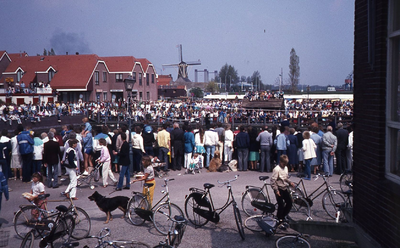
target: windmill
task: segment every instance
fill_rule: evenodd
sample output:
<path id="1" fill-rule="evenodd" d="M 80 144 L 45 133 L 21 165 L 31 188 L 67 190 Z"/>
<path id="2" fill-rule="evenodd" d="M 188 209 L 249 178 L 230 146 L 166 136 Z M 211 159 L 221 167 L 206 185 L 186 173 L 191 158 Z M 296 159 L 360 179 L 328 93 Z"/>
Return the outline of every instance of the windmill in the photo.
<path id="1" fill-rule="evenodd" d="M 188 78 L 188 74 L 187 70 L 188 66 L 197 65 L 201 65 L 201 63 L 199 59 L 197 62 L 184 62 L 183 59 L 182 50 L 182 46 L 180 43 L 179 48 L 180 63 L 176 64 L 164 64 L 163 67 L 178 67 L 178 79 L 181 78 L 185 81 L 187 82 L 191 82 L 190 81 Z"/>

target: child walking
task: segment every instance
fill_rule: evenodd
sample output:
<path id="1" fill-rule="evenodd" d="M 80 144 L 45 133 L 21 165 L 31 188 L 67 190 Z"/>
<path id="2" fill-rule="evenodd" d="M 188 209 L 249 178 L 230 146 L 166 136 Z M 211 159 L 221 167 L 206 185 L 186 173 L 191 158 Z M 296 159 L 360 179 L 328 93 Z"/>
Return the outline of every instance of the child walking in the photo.
<path id="1" fill-rule="evenodd" d="M 69 147 L 66 152 L 66 158 L 63 164 L 65 166 L 67 174 L 69 175 L 70 181 L 70 182 L 67 188 L 63 194 L 68 198 L 70 198 L 74 200 L 79 200 L 76 196 L 77 178 L 77 174 L 76 174 L 78 169 L 77 166 L 77 157 L 75 149 L 77 146 L 78 140 L 74 139 L 71 139 L 67 142 L 69 143 Z"/>
<path id="2" fill-rule="evenodd" d="M 101 154 L 99 158 L 95 161 L 98 162 L 103 163 L 102 168 L 103 166 L 102 171 L 103 187 L 106 188 L 108 185 L 108 176 L 114 183 L 114 185 L 117 185 L 118 181 L 118 180 L 115 179 L 113 172 L 112 172 L 110 167 L 111 159 L 109 151 L 107 147 L 107 143 L 105 139 L 103 138 L 99 139 L 99 141 L 101 148 Z"/>

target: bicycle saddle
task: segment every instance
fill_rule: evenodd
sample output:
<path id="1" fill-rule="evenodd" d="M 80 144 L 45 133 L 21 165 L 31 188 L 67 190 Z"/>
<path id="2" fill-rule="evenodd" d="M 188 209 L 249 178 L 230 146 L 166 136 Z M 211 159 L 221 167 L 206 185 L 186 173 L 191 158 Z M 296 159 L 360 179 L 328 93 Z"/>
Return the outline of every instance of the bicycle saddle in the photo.
<path id="1" fill-rule="evenodd" d="M 39 194 L 38 199 L 44 199 L 49 197 L 51 195 L 49 194 L 42 194 L 44 195 L 40 195 Z"/>
<path id="2" fill-rule="evenodd" d="M 176 221 L 184 221 L 185 219 L 183 216 L 179 215 L 175 215 L 174 218 Z"/>
<path id="3" fill-rule="evenodd" d="M 267 180 L 265 179 L 269 179 L 269 176 L 259 176 L 259 180 L 262 181 Z"/>
<path id="4" fill-rule="evenodd" d="M 144 183 L 144 186 L 149 188 L 153 186 L 155 184 L 151 183 Z"/>
<path id="5" fill-rule="evenodd" d="M 205 183 L 204 186 L 204 188 L 209 189 L 213 188 L 215 185 L 209 183 Z"/>
<path id="6" fill-rule="evenodd" d="M 60 205 L 56 207 L 57 210 L 64 213 L 68 211 L 68 208 L 67 207 L 63 205 Z"/>

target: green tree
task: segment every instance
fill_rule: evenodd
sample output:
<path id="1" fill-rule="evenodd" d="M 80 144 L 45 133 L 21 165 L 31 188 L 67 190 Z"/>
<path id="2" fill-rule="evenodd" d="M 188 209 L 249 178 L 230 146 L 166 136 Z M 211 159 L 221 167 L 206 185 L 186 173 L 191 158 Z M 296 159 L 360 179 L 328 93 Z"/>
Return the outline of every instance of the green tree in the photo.
<path id="1" fill-rule="evenodd" d="M 219 74 L 219 79 L 221 83 L 222 84 L 226 85 L 226 90 L 229 92 L 231 89 L 231 83 L 235 85 L 238 81 L 239 80 L 238 73 L 233 66 L 227 64 L 227 63 L 220 69 Z"/>
<path id="2" fill-rule="evenodd" d="M 49 53 L 49 55 L 53 55 L 52 56 L 56 55 L 54 50 L 52 47 Z"/>
<path id="3" fill-rule="evenodd" d="M 46 49 L 44 49 L 43 54 L 43 56 L 47 56 L 48 54 Z"/>
<path id="4" fill-rule="evenodd" d="M 219 91 L 219 88 L 217 83 L 213 81 L 210 81 L 205 88 L 206 91 L 211 93 L 213 94 Z"/>
<path id="5" fill-rule="evenodd" d="M 290 58 L 289 71 L 288 76 L 289 74 L 289 90 L 293 93 L 297 91 L 297 87 L 299 83 L 300 72 L 299 59 L 294 48 L 292 48 L 290 54 Z"/>
<path id="6" fill-rule="evenodd" d="M 253 85 L 253 89 L 256 90 L 260 90 L 260 89 L 262 82 L 260 74 L 258 71 L 254 71 L 253 74 L 250 79 L 250 83 Z"/>
<path id="7" fill-rule="evenodd" d="M 193 92 L 193 96 L 197 98 L 202 98 L 204 94 L 203 95 L 203 90 L 199 87 L 196 87 L 192 88 L 188 91 L 192 94 Z"/>

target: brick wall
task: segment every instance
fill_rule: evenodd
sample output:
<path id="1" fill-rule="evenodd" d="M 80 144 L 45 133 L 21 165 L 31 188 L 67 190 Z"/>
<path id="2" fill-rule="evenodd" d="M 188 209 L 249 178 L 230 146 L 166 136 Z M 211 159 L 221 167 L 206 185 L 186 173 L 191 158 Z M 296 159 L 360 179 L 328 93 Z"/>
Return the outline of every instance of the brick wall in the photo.
<path id="1" fill-rule="evenodd" d="M 388 1 L 384 0 L 379 1 L 355 0 L 355 7 L 354 78 L 354 121 L 355 125 L 354 140 L 354 222 L 384 247 L 399 247 L 400 241 L 400 186 L 386 179 L 385 174 L 385 146 L 386 94 L 387 52 L 387 35 Z M 375 55 L 374 61 L 369 61 L 368 22 L 368 2 L 375 2 L 375 16 L 376 20 L 375 35 L 375 46 L 371 48 Z"/>

